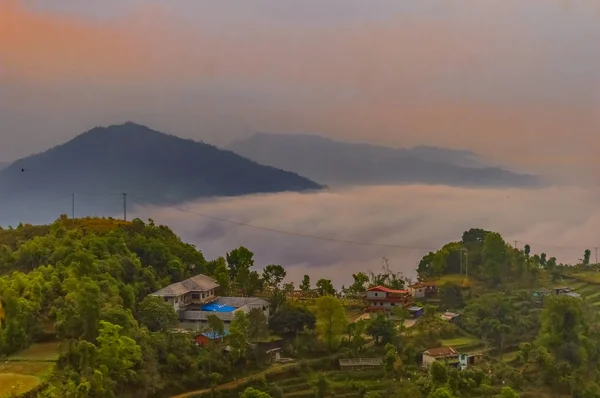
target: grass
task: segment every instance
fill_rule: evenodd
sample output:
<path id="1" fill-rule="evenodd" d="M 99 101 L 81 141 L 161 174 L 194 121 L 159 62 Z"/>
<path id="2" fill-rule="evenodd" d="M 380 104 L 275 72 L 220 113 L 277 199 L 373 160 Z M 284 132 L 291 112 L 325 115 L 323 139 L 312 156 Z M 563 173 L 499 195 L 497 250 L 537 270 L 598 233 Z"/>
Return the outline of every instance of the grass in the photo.
<path id="1" fill-rule="evenodd" d="M 60 354 L 60 342 L 48 342 L 46 343 L 34 343 L 28 348 L 21 352 L 10 357 L 9 360 L 14 361 L 57 361 Z"/>
<path id="2" fill-rule="evenodd" d="M 465 346 L 470 346 L 480 344 L 481 342 L 479 339 L 471 337 L 463 336 L 465 337 L 461 337 L 455 338 L 442 340 L 442 344 L 445 346 L 451 346 L 455 348 L 459 348 Z"/>
<path id="3" fill-rule="evenodd" d="M 578 281 L 586 282 L 592 284 L 600 284 L 600 272 L 592 271 L 586 271 L 569 275 L 572 278 Z"/>
<path id="4" fill-rule="evenodd" d="M 17 374 L 9 373 L 2 373 L 0 376 L 0 397 L 16 396 L 16 395 L 24 393 L 36 387 L 41 383 L 41 379 L 38 377 L 30 375 Z"/>
<path id="5" fill-rule="evenodd" d="M 60 342 L 49 342 L 47 343 L 37 343 L 33 344 L 28 348 L 10 357 L 0 365 L 0 397 L 14 396 L 25 393 L 36 387 L 49 377 L 59 356 L 60 350 Z"/>

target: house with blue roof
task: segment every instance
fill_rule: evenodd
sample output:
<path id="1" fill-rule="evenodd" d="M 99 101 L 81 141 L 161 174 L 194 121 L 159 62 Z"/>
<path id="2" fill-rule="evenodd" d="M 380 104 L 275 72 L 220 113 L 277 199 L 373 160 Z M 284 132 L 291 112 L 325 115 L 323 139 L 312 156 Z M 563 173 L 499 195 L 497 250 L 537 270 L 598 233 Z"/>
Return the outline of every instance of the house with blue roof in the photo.
<path id="1" fill-rule="evenodd" d="M 162 298 L 165 302 L 171 304 L 179 316 L 180 328 L 198 332 L 203 330 L 209 315 L 215 315 L 221 319 L 227 328 L 237 311 L 249 312 L 253 309 L 260 309 L 268 319 L 270 303 L 262 298 L 254 297 L 220 297 L 216 295 L 219 285 L 213 278 L 200 274 L 185 280 L 170 285 L 150 295 Z M 208 339 L 208 336 L 203 336 Z"/>

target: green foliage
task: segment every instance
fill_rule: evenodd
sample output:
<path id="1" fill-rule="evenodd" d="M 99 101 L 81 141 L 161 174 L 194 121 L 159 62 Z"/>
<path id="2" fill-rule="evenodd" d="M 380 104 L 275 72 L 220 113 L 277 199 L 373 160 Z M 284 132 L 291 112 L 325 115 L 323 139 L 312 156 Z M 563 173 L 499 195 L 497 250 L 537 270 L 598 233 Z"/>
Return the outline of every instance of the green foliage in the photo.
<path id="1" fill-rule="evenodd" d="M 340 301 L 336 298 L 332 296 L 324 296 L 317 299 L 316 306 L 316 328 L 317 332 L 326 345 L 329 352 L 339 345 L 341 337 L 348 325 L 348 321 L 346 313 Z"/>
<path id="2" fill-rule="evenodd" d="M 241 395 L 240 393 L 240 398 L 271 398 L 271 397 L 268 393 L 255 389 L 251 387 L 248 387 Z"/>

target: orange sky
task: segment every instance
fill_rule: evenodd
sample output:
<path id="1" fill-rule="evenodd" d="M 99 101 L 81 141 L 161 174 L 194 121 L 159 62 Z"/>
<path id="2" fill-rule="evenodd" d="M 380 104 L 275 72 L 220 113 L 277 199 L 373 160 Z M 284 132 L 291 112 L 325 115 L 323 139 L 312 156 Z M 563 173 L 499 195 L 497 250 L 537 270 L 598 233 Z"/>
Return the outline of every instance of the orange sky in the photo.
<path id="1" fill-rule="evenodd" d="M 219 143 L 253 131 L 306 132 L 393 145 L 433 144 L 469 148 L 510 164 L 541 169 L 559 164 L 558 170 L 573 168 L 598 176 L 596 155 L 600 145 L 600 53 L 595 50 L 600 36 L 599 19 L 577 5 L 535 0 L 522 6 L 511 0 L 480 3 L 471 9 L 467 2 L 457 0 L 441 17 L 434 13 L 396 13 L 384 19 L 348 18 L 329 23 L 291 25 L 279 18 L 254 16 L 214 26 L 205 12 L 195 19 L 167 6 L 139 6 L 106 20 L 58 12 L 43 12 L 14 0 L 0 2 L 0 129 L 3 138 L 0 159 L 23 155 L 57 144 L 98 124 L 106 125 L 131 120 L 184 136 Z"/>

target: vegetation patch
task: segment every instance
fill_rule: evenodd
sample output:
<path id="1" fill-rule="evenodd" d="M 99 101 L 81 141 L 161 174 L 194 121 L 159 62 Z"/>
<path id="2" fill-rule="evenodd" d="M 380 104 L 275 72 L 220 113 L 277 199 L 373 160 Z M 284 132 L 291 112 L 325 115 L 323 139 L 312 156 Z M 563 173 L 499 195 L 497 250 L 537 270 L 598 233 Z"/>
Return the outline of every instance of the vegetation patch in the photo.
<path id="1" fill-rule="evenodd" d="M 41 384 L 42 380 L 38 377 L 30 375 L 7 373 L 0 373 L 0 397 L 6 397 L 15 396 L 31 390 Z"/>
<path id="2" fill-rule="evenodd" d="M 30 361 L 53 362 L 57 361 L 60 355 L 61 347 L 61 342 L 55 342 L 35 343 L 26 349 L 9 357 L 9 361 Z"/>

